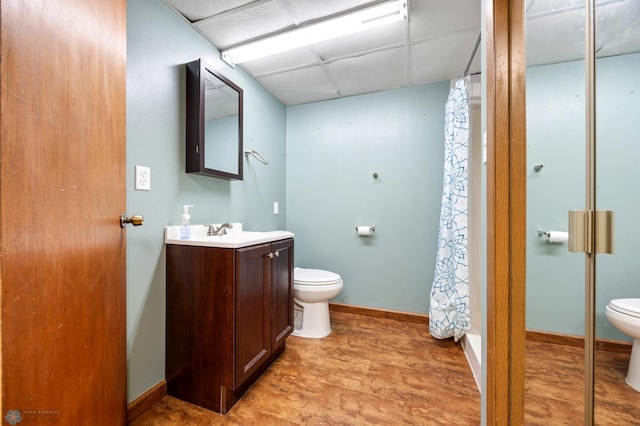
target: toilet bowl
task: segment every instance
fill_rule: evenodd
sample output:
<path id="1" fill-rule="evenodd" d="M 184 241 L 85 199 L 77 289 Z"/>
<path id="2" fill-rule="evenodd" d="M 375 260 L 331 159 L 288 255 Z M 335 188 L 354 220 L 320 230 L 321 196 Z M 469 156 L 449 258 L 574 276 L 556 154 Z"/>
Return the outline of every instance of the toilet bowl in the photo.
<path id="1" fill-rule="evenodd" d="M 339 294 L 343 286 L 343 282 L 339 274 L 328 271 L 295 267 L 294 272 L 294 330 L 292 334 L 296 336 L 312 338 L 320 338 L 325 337 L 331 333 L 330 319 L 328 301 Z"/>
<path id="2" fill-rule="evenodd" d="M 640 392 L 640 298 L 629 298 L 625 299 L 613 299 L 605 309 L 605 314 L 610 323 L 620 331 L 628 335 L 634 339 L 632 349 L 626 381 L 633 389 Z"/>

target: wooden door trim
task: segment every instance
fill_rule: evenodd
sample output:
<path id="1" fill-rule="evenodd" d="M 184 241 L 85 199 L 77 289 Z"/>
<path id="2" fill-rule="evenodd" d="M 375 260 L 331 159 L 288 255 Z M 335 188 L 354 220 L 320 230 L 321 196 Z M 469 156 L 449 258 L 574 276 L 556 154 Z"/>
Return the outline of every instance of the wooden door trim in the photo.
<path id="1" fill-rule="evenodd" d="M 486 4 L 486 35 L 487 139 L 488 146 L 487 185 L 487 315 L 486 423 L 492 425 L 524 424 L 524 366 L 525 312 L 526 172 L 525 71 L 526 65 L 524 32 L 525 28 L 523 2 L 512 0 L 489 0 Z"/>

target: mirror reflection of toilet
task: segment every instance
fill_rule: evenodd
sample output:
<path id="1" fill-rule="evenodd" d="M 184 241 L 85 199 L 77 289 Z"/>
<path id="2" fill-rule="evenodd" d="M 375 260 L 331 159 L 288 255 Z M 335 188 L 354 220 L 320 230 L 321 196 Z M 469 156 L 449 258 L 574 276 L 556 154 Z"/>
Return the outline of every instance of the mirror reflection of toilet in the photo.
<path id="1" fill-rule="evenodd" d="M 331 333 L 330 319 L 328 301 L 339 294 L 343 287 L 343 282 L 341 276 L 333 272 L 314 269 L 307 269 L 296 267 L 294 271 L 294 328 L 293 335 L 302 337 L 317 338 L 325 337 Z"/>
<path id="2" fill-rule="evenodd" d="M 632 388 L 640 392 L 640 298 L 628 298 L 624 299 L 617 299 L 611 300 L 605 310 L 605 314 L 610 323 L 620 331 L 626 334 L 634 339 L 632 349 L 626 381 Z"/>

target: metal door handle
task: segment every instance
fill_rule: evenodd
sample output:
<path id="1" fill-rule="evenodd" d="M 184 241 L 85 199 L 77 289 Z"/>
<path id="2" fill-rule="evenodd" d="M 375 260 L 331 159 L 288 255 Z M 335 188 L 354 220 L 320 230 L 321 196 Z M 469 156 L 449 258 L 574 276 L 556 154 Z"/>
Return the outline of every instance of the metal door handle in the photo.
<path id="1" fill-rule="evenodd" d="M 610 210 L 602 210 L 594 211 L 586 210 L 584 211 L 569 211 L 569 251 L 580 253 L 601 253 L 614 254 L 614 212 Z"/>
<path id="2" fill-rule="evenodd" d="M 133 216 L 128 217 L 123 213 L 120 218 L 120 224 L 121 228 L 125 228 L 126 224 L 131 224 L 134 226 L 138 226 L 143 225 L 144 221 L 144 219 L 142 215 L 137 214 L 131 215 Z"/>

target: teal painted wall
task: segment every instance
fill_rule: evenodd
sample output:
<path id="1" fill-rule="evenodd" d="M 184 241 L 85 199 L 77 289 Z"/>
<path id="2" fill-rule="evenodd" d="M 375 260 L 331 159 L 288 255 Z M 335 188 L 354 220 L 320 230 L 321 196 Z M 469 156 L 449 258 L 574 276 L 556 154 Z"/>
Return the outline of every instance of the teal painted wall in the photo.
<path id="1" fill-rule="evenodd" d="M 296 234 L 296 266 L 325 269 L 339 273 L 344 281 L 344 288 L 335 301 L 358 305 L 426 314 L 436 255 L 443 168 L 444 107 L 449 89 L 449 81 L 291 107 L 287 110 L 287 227 Z M 376 225 L 373 237 L 358 237 L 355 225 Z M 378 172 L 378 179 L 373 178 L 373 172 Z"/>
<path id="2" fill-rule="evenodd" d="M 127 4 L 127 212 L 144 214 L 145 226 L 127 229 L 127 325 L 128 347 L 128 401 L 132 400 L 164 379 L 165 322 L 165 256 L 163 238 L 163 226 L 179 224 L 182 204 L 194 204 L 191 223 L 242 222 L 248 230 L 284 229 L 286 222 L 286 170 L 285 165 L 286 107 L 240 69 L 233 70 L 220 61 L 218 51 L 160 0 L 129 0 Z M 244 158 L 244 181 L 231 181 L 185 174 L 185 63 L 202 58 L 244 89 L 245 147 L 257 150 L 270 161 L 269 167 Z M 134 165 L 142 165 L 151 167 L 151 192 L 134 190 Z M 272 214 L 274 201 L 281 202 L 281 215 Z"/>
<path id="3" fill-rule="evenodd" d="M 537 230 L 567 230 L 567 210 L 583 210 L 585 205 L 585 86 L 583 61 L 527 68 L 527 154 L 528 158 L 527 233 L 527 328 L 579 335 L 584 335 L 584 255 L 567 252 L 567 244 L 553 245 L 537 237 Z M 629 339 L 609 324 L 604 314 L 607 303 L 613 298 L 640 297 L 640 269 L 636 246 L 640 233 L 634 220 L 640 204 L 640 192 L 636 187 L 634 178 L 640 151 L 637 136 L 640 132 L 640 53 L 597 60 L 597 198 L 598 210 L 616 210 L 615 255 L 597 255 L 596 329 L 598 338 Z M 545 164 L 540 173 L 532 170 L 537 163 Z"/>

